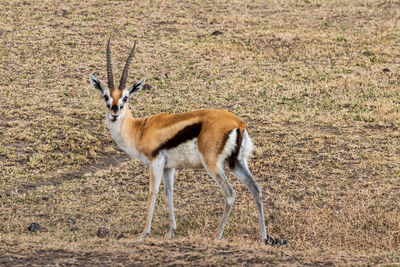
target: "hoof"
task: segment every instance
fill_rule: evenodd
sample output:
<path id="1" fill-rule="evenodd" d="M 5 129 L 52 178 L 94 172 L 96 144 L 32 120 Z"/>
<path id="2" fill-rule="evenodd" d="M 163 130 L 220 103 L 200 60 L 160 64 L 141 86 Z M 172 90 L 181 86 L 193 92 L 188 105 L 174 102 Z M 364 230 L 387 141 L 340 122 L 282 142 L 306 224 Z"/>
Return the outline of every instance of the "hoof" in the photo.
<path id="1" fill-rule="evenodd" d="M 144 241 L 147 235 L 147 233 L 142 233 L 138 238 L 137 240 L 141 242 Z"/>
<path id="2" fill-rule="evenodd" d="M 175 230 L 171 229 L 170 230 L 165 236 L 168 240 L 172 239 L 174 236 L 174 231 Z"/>
<path id="3" fill-rule="evenodd" d="M 267 245 L 275 246 L 276 245 L 287 245 L 287 241 L 285 239 L 281 239 L 270 237 L 272 236 L 266 235 L 268 236 L 264 239 L 264 243 Z"/>
<path id="4" fill-rule="evenodd" d="M 222 239 L 222 235 L 218 234 L 219 235 L 216 235 L 215 239 L 217 240 L 221 240 Z"/>

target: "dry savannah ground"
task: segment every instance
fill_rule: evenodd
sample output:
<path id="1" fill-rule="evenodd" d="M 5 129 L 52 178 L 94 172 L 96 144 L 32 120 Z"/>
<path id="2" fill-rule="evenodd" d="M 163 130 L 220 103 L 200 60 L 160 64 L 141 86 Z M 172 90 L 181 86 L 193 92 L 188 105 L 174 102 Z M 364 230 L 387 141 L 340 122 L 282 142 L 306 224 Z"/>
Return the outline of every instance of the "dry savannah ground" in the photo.
<path id="1" fill-rule="evenodd" d="M 399 119 L 400 97 L 400 2 L 387 0 L 323 1 L 312 0 L 196 1 L 55 1 L 1 0 L 0 8 L 0 265 L 126 265 L 276 265 L 328 265 L 395 264 L 400 262 L 400 146 Z M 137 240 L 145 221 L 149 174 L 147 167 L 135 160 L 130 159 L 117 149 L 105 125 L 103 99 L 90 86 L 88 76 L 91 72 L 106 83 L 105 45 L 110 36 L 115 79 L 119 79 L 126 58 L 134 40 L 139 41 L 127 83 L 146 77 L 149 86 L 129 102 L 133 115 L 139 117 L 163 112 L 171 113 L 203 108 L 226 109 L 238 115 L 248 123 L 256 148 L 250 167 L 262 189 L 268 234 L 288 240 L 288 246 L 272 247 L 260 244 L 256 209 L 249 191 L 234 176 L 228 175 L 238 195 L 222 241 L 213 240 L 225 204 L 220 190 L 204 171 L 182 170 L 177 171 L 175 187 L 176 237 L 169 241 L 164 237 L 168 230 L 168 212 L 162 185 L 149 238 L 142 242 Z M 100 226 L 109 227 L 110 233 L 103 238 L 96 236 Z M 27 228 L 34 221 L 42 226 L 42 232 L 31 232 Z"/>

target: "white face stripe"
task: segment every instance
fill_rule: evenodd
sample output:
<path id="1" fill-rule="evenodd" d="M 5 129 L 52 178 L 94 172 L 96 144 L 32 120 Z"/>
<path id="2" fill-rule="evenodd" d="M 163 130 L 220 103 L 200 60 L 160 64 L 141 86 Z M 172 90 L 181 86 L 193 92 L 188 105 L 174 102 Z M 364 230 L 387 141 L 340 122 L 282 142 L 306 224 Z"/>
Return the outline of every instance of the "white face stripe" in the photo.
<path id="1" fill-rule="evenodd" d="M 126 102 L 124 102 L 124 98 L 129 98 L 129 94 L 127 90 L 123 90 L 123 93 L 121 97 L 118 101 L 119 107 L 123 107 L 124 106 Z"/>
<path id="2" fill-rule="evenodd" d="M 108 104 L 111 108 L 112 103 L 112 99 L 110 95 L 110 91 L 108 88 L 104 90 L 103 97 L 105 98 L 106 95 L 108 98 L 107 102 L 106 100 L 105 102 L 107 106 Z"/>

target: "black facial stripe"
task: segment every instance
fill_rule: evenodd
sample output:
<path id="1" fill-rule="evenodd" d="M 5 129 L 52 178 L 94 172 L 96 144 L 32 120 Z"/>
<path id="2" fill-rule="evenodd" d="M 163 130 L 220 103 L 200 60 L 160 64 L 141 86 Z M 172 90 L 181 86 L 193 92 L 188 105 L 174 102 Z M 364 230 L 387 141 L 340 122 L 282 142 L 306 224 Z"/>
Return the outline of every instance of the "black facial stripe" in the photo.
<path id="1" fill-rule="evenodd" d="M 187 141 L 197 137 L 199 136 L 201 129 L 201 123 L 197 123 L 192 125 L 187 126 L 178 132 L 175 136 L 168 140 L 157 148 L 157 149 L 152 152 L 152 157 L 156 157 L 161 150 L 174 148 Z"/>

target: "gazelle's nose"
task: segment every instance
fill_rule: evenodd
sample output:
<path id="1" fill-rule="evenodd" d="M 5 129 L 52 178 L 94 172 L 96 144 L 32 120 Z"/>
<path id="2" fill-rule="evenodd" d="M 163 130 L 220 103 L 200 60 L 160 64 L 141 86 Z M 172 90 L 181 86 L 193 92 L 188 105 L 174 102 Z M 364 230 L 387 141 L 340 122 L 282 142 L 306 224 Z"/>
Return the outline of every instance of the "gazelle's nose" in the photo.
<path id="1" fill-rule="evenodd" d="M 111 109 L 113 113 L 117 113 L 118 111 L 118 106 L 117 105 L 113 105 L 111 108 Z"/>

